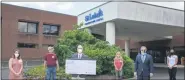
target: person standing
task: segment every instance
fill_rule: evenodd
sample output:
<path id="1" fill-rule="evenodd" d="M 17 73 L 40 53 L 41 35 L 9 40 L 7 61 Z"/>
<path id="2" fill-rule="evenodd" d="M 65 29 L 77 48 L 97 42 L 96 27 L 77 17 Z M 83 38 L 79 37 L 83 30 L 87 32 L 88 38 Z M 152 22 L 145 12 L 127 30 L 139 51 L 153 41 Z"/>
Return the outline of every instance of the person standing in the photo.
<path id="1" fill-rule="evenodd" d="M 77 53 L 74 53 L 71 57 L 70 59 L 73 60 L 88 60 L 89 59 L 88 56 L 83 53 L 83 49 L 82 45 L 78 45 L 77 48 Z M 72 77 L 83 78 L 86 76 L 81 74 L 80 75 L 78 74 L 72 74 Z"/>
<path id="2" fill-rule="evenodd" d="M 169 54 L 167 58 L 168 69 L 169 77 L 170 80 L 176 80 L 177 64 L 178 60 L 177 54 L 176 56 L 175 53 L 173 49 L 171 49 Z"/>
<path id="3" fill-rule="evenodd" d="M 9 59 L 9 72 L 10 70 L 9 75 L 9 80 L 19 80 L 23 79 L 22 73 L 23 71 L 23 62 L 19 53 L 19 52 L 18 48 L 17 51 L 16 49 L 12 57 L 12 58 Z"/>
<path id="4" fill-rule="evenodd" d="M 154 76 L 153 75 L 153 60 L 152 56 L 146 53 L 147 49 L 145 46 L 143 46 L 139 49 L 141 50 L 141 54 L 140 52 L 136 57 L 135 64 L 135 70 L 134 74 L 137 78 L 137 80 L 150 80 L 150 77 Z"/>
<path id="5" fill-rule="evenodd" d="M 54 48 L 52 47 L 48 47 L 48 49 L 49 53 L 46 54 L 44 58 L 44 67 L 46 70 L 46 80 L 56 80 L 56 67 L 58 71 L 59 69 L 59 65 L 57 57 L 55 53 L 54 52 Z"/>
<path id="6" fill-rule="evenodd" d="M 117 79 L 121 78 L 122 80 L 122 68 L 124 64 L 123 62 L 124 62 L 122 57 L 120 53 L 121 52 L 117 52 L 114 59 L 114 64 L 116 76 L 116 80 Z"/>
<path id="7" fill-rule="evenodd" d="M 84 53 L 83 55 L 83 49 L 82 45 L 78 45 L 77 48 L 77 53 L 74 53 L 71 57 L 71 59 L 88 59 L 88 55 L 87 57 Z"/>

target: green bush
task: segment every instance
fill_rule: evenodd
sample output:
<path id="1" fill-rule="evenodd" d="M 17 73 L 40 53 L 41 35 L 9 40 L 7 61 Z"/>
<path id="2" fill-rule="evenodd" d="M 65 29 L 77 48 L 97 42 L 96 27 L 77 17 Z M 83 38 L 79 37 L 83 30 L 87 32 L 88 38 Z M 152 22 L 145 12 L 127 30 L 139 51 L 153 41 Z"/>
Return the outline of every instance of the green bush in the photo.
<path id="1" fill-rule="evenodd" d="M 59 61 L 60 66 L 65 67 L 65 61 L 67 58 L 71 58 L 69 57 L 76 52 L 77 45 L 82 44 L 84 48 L 84 54 L 86 54 L 89 58 L 97 60 L 97 73 L 98 75 L 107 74 L 114 74 L 114 70 L 113 61 L 115 54 L 117 51 L 121 51 L 123 57 L 125 61 L 125 64 L 123 69 L 124 77 L 128 78 L 133 77 L 134 67 L 133 61 L 127 56 L 126 55 L 125 56 L 123 51 L 120 50 L 122 49 L 114 45 L 108 45 L 110 44 L 106 41 L 100 40 L 94 37 L 93 35 L 89 34 L 87 30 L 86 29 L 80 30 L 77 29 L 77 28 L 81 27 L 83 24 L 78 25 L 80 26 L 76 25 L 74 26 L 76 29 L 72 30 L 65 31 L 63 35 L 59 38 L 56 45 L 55 46 L 55 53 L 57 54 Z"/>
<path id="2" fill-rule="evenodd" d="M 26 78 L 31 80 L 34 79 L 40 79 L 38 80 L 43 79 L 44 79 L 46 74 L 45 73 L 46 70 L 45 70 L 43 65 L 39 65 L 41 66 L 37 66 L 33 68 L 28 69 L 25 73 L 24 71 L 24 74 Z M 72 78 L 72 76 L 68 74 L 65 74 L 65 70 L 62 68 L 60 68 L 58 72 L 57 70 L 56 76 L 57 74 L 57 79 L 64 79 L 71 80 Z"/>

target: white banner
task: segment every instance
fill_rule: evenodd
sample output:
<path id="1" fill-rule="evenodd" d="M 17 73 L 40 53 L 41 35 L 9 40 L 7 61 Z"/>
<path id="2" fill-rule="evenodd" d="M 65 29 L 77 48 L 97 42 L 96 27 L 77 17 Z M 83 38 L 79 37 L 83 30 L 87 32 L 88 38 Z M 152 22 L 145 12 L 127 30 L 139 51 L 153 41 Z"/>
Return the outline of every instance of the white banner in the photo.
<path id="1" fill-rule="evenodd" d="M 81 74 L 92 75 L 96 75 L 96 60 L 66 60 L 65 71 L 65 73 L 70 74 Z"/>

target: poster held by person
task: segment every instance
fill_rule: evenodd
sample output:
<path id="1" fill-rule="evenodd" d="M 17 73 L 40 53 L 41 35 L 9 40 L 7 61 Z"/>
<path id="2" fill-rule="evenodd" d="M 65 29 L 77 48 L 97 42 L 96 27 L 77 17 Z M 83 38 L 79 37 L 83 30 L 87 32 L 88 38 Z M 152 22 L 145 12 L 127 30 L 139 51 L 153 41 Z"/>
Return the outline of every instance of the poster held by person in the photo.
<path id="1" fill-rule="evenodd" d="M 88 72 L 91 76 L 91 72 L 93 72 L 93 73 L 96 72 L 96 60 L 92 60 L 88 58 L 88 56 L 83 53 L 83 49 L 82 45 L 78 45 L 77 48 L 77 53 L 74 53 L 71 57 L 70 59 L 66 60 L 66 73 L 68 73 L 72 74 L 72 77 L 79 79 L 85 79 L 85 76 L 88 75 Z M 72 70 L 72 72 L 69 71 Z M 88 71 L 92 71 L 90 72 Z M 85 71 L 87 72 L 84 72 Z"/>

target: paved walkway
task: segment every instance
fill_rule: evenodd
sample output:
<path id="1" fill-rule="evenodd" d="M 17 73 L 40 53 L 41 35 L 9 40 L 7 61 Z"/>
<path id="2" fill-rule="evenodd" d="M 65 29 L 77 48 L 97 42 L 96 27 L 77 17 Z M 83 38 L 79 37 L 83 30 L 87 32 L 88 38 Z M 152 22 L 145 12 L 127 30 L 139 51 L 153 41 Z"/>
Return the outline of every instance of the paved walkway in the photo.
<path id="1" fill-rule="evenodd" d="M 154 63 L 154 67 L 167 68 L 168 68 L 167 64 L 161 63 Z M 184 65 L 177 65 L 177 68 L 184 68 Z"/>
<path id="2" fill-rule="evenodd" d="M 156 79 L 160 80 L 164 79 L 168 80 L 168 70 L 166 64 L 157 64 L 159 63 L 156 64 L 155 62 L 154 67 L 155 67 L 154 70 L 154 77 L 153 75 L 152 79 Z M 181 65 L 178 66 L 177 75 L 177 80 L 184 80 L 184 67 Z M 8 67 L 6 66 L 5 65 L 7 64 L 4 64 L 3 68 L 1 68 L 2 72 L 1 74 L 3 75 L 1 76 L 3 80 L 4 79 L 8 79 L 9 71 Z M 30 63 L 26 66 L 30 66 L 25 68 L 26 69 L 28 69 L 33 66 L 42 64 L 44 62 L 40 61 L 42 62 L 28 62 Z M 136 78 L 132 78 L 130 79 L 134 79 Z"/>
<path id="3" fill-rule="evenodd" d="M 153 68 L 155 69 L 154 72 L 154 77 L 153 75 L 152 79 L 156 79 L 160 80 L 164 79 L 168 80 L 168 72 L 167 68 Z M 182 68 L 178 68 L 177 73 L 177 80 L 184 80 L 184 69 Z M 2 79 L 8 79 L 8 75 L 9 71 L 8 68 L 4 68 L 6 69 L 2 69 Z M 132 78 L 130 79 L 134 79 L 136 78 Z M 28 68 L 27 67 L 27 69 L 28 69 Z"/>
<path id="4" fill-rule="evenodd" d="M 168 69 L 166 68 L 154 68 L 154 74 L 152 78 L 150 79 L 157 80 L 169 80 Z M 178 67 L 176 76 L 177 80 L 184 80 L 184 69 L 183 68 L 179 68 Z M 130 78 L 133 79 L 137 79 L 135 78 Z"/>

